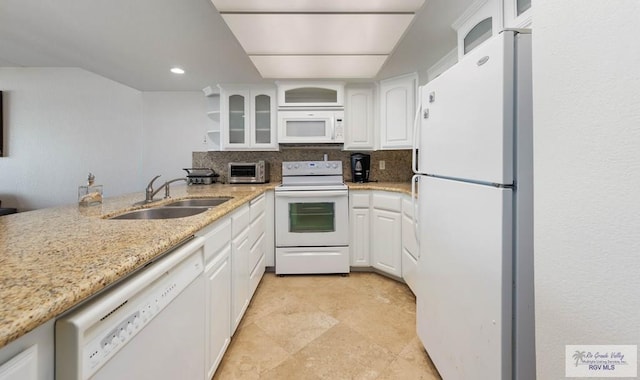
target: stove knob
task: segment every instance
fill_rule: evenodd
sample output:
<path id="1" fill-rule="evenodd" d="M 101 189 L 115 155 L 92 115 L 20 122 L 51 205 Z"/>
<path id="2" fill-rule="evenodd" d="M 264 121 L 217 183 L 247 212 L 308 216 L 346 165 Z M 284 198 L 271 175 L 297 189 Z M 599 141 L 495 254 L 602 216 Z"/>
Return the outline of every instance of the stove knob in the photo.
<path id="1" fill-rule="evenodd" d="M 289 163 L 286 167 L 287 169 L 291 169 L 292 167 L 291 163 L 290 165 Z"/>
<path id="2" fill-rule="evenodd" d="M 335 162 L 332 166 L 334 167 L 332 168 L 337 168 L 338 166 L 337 162 L 336 164 Z"/>
<path id="3" fill-rule="evenodd" d="M 328 163 L 326 165 L 327 169 L 328 168 L 332 165 Z"/>
<path id="4" fill-rule="evenodd" d="M 295 169 L 298 169 L 299 167 L 298 163 L 297 165 L 296 163 L 294 166 Z"/>

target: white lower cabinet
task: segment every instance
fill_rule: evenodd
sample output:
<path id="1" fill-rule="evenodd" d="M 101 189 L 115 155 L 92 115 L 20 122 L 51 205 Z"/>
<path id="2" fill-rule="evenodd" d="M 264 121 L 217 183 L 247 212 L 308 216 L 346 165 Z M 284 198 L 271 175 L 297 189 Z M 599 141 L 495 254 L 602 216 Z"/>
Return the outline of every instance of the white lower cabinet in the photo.
<path id="1" fill-rule="evenodd" d="M 402 207 L 403 211 L 402 216 L 402 258 L 401 262 L 402 268 L 402 277 L 412 291 L 415 293 L 417 277 L 418 244 L 415 230 L 413 217 L 414 211 L 410 196 L 404 196 L 402 202 Z"/>
<path id="2" fill-rule="evenodd" d="M 351 191 L 349 195 L 350 197 L 350 260 L 351 267 L 370 267 L 370 230 L 371 226 L 370 197 L 370 191 Z"/>
<path id="3" fill-rule="evenodd" d="M 398 277 L 402 277 L 401 264 L 401 226 L 400 213 L 383 210 L 374 209 L 372 212 L 372 266 L 375 268 Z"/>
<path id="4" fill-rule="evenodd" d="M 231 244 L 231 268 L 232 272 L 231 295 L 231 336 L 235 332 L 248 306 L 250 298 L 249 291 L 249 257 L 250 253 L 249 224 L 249 206 L 246 205 L 234 212 L 231 217 L 233 238 Z"/>
<path id="5" fill-rule="evenodd" d="M 255 292 L 265 272 L 266 263 L 265 262 L 265 235 L 263 234 L 254 245 L 251 249 L 250 257 L 258 257 L 256 262 L 251 271 L 249 277 L 249 293 L 251 298 Z"/>
<path id="6" fill-rule="evenodd" d="M 196 234 L 205 238 L 204 248 L 205 264 L 205 277 L 206 281 L 205 292 L 205 370 L 208 378 L 212 378 L 229 344 L 231 335 L 231 222 L 228 217 L 202 229 Z"/>
<path id="7" fill-rule="evenodd" d="M 205 362 L 208 379 L 212 378 L 230 342 L 231 294 L 231 270 L 230 253 L 231 249 L 228 243 L 207 268 L 205 273 L 207 282 L 206 289 L 206 315 L 205 319 L 206 323 L 205 330 L 206 337 Z"/>
<path id="8" fill-rule="evenodd" d="M 403 221 L 403 194 L 394 192 L 382 191 L 356 190 L 350 192 L 350 266 L 355 267 L 371 267 L 398 278 L 404 278 L 403 263 L 404 240 L 405 229 L 413 231 L 409 226 L 405 227 Z M 410 281 L 414 281 L 415 277 L 411 277 L 413 272 L 409 272 Z"/>
<path id="9" fill-rule="evenodd" d="M 0 380 L 54 380 L 54 320 L 51 320 L 32 331 L 5 346 L 0 349 Z"/>
<path id="10" fill-rule="evenodd" d="M 250 241 L 250 250 L 248 263 L 249 277 L 249 299 L 252 297 L 265 271 L 266 264 L 265 259 L 266 250 L 265 249 L 267 219 L 266 204 L 267 204 L 265 195 L 263 194 L 250 202 L 250 231 L 249 235 Z"/>

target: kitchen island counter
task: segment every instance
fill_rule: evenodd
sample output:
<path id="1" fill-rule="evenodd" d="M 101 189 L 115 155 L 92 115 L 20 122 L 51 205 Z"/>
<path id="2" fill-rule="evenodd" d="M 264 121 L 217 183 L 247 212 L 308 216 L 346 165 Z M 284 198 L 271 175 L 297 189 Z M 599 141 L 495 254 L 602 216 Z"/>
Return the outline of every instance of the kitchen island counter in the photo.
<path id="1" fill-rule="evenodd" d="M 216 184 L 203 186 L 172 186 L 173 199 L 154 202 L 152 206 L 165 204 L 177 199 L 204 197 L 232 197 L 232 199 L 206 212 L 186 218 L 155 220 L 111 220 L 106 218 L 128 211 L 149 206 L 133 205 L 144 198 L 144 193 L 136 193 L 105 199 L 102 205 L 86 207 L 72 205 L 43 209 L 0 217 L 0 349 L 25 334 L 136 271 L 189 238 L 205 226 L 221 218 L 262 193 L 274 188 L 276 184 L 254 185 L 229 185 Z"/>

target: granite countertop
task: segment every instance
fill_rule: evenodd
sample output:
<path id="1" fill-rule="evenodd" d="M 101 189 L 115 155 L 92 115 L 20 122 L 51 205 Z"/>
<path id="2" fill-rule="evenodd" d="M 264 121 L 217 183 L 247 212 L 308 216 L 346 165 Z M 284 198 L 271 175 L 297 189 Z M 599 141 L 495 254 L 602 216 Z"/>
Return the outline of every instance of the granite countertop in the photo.
<path id="1" fill-rule="evenodd" d="M 380 190 L 385 191 L 400 192 L 406 194 L 411 195 L 411 182 L 379 182 L 357 183 L 347 182 L 346 184 L 350 190 Z"/>
<path id="2" fill-rule="evenodd" d="M 83 207 L 72 205 L 43 209 L 0 217 L 0 348 L 135 271 L 190 237 L 197 231 L 269 189 L 274 188 L 276 184 L 256 185 L 227 185 L 215 184 L 204 186 L 172 186 L 172 200 L 193 197 L 216 196 L 228 196 L 232 199 L 206 212 L 186 218 L 157 220 L 110 220 L 105 218 L 125 211 L 145 207 L 132 205 L 145 198 L 143 192 L 105 199 L 102 205 Z M 171 200 L 153 202 L 159 205 Z"/>
<path id="3" fill-rule="evenodd" d="M 236 185 L 178 186 L 172 187 L 172 200 L 201 197 L 233 197 L 232 199 L 206 212 L 186 218 L 155 220 L 110 220 L 106 218 L 128 211 L 149 206 L 133 205 L 145 198 L 142 192 L 105 199 L 102 205 L 86 207 L 70 205 L 8 215 L 0 218 L 0 348 L 127 276 L 191 237 L 194 233 L 278 184 L 273 183 L 262 185 Z M 379 190 L 411 193 L 410 183 L 386 182 L 347 183 L 350 190 Z M 159 200 L 152 205 L 161 205 L 171 200 Z"/>

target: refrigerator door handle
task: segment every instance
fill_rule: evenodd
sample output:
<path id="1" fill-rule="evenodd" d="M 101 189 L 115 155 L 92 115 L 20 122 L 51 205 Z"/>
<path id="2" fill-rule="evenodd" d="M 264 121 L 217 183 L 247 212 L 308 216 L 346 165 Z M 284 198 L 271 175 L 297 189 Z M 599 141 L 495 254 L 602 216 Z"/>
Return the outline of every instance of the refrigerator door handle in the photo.
<path id="1" fill-rule="evenodd" d="M 417 258 L 420 258 L 420 248 L 419 250 L 420 240 L 418 230 L 418 225 L 419 221 L 418 216 L 419 208 L 418 210 L 419 205 L 417 201 L 417 184 L 421 176 L 417 174 L 412 177 L 411 193 L 412 207 L 413 211 L 412 218 L 413 225 L 415 238 L 417 243 L 418 243 Z"/>
<path id="2" fill-rule="evenodd" d="M 420 121 L 420 117 L 422 109 L 422 103 L 420 98 L 422 91 L 418 91 L 419 97 L 418 95 L 419 100 L 415 115 L 413 127 L 412 146 L 412 167 L 413 173 L 418 173 L 417 162 L 418 137 L 419 125 Z"/>

